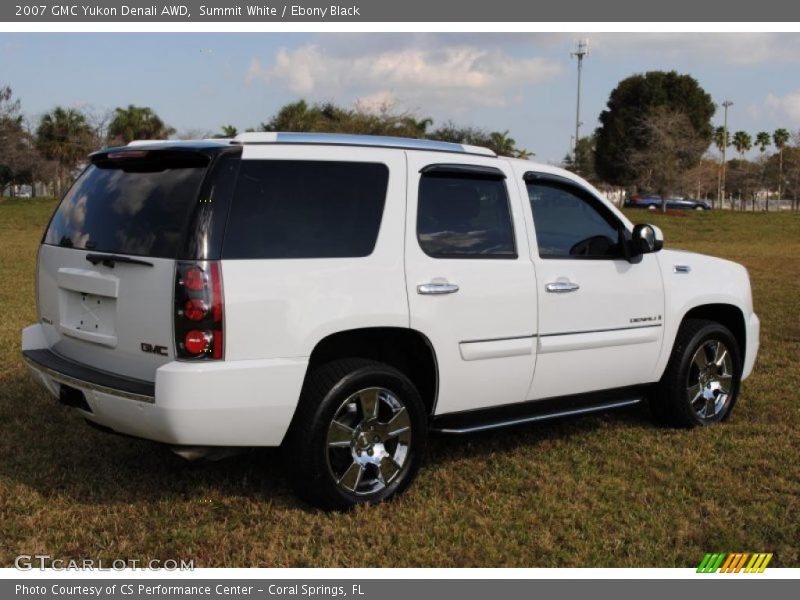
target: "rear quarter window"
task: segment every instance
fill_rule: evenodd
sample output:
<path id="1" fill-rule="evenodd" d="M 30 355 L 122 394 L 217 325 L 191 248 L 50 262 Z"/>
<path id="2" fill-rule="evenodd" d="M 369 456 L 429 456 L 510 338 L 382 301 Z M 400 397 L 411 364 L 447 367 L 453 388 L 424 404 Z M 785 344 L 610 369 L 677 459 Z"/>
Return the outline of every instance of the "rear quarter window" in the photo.
<path id="1" fill-rule="evenodd" d="M 377 239 L 384 207 L 389 175 L 388 167 L 381 163 L 279 160 L 243 160 L 240 165 L 238 180 L 223 245 L 223 258 L 232 259 L 262 258 L 267 259 L 361 257 L 371 254 Z"/>

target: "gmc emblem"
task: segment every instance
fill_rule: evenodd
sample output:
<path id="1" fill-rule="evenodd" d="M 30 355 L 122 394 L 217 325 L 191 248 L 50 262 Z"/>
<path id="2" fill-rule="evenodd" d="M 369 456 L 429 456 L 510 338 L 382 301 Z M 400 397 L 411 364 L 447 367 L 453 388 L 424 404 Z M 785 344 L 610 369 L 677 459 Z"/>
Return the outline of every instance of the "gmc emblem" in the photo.
<path id="1" fill-rule="evenodd" d="M 168 356 L 167 346 L 158 345 L 154 345 L 147 343 L 141 343 L 141 350 L 146 353 L 154 354 L 162 356 Z"/>

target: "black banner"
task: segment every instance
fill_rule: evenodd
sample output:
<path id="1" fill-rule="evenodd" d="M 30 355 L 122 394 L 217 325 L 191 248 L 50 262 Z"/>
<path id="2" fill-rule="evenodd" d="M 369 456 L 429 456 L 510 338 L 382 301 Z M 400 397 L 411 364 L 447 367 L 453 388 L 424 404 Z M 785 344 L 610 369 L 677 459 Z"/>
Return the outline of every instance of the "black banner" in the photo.
<path id="1" fill-rule="evenodd" d="M 0 20 L 14 22 L 340 22 L 646 22 L 788 22 L 800 20 L 800 4 L 781 0 L 762 0 L 758 3 L 733 0 L 724 2 L 677 0 L 670 2 L 643 2 L 639 0 L 574 0 L 568 3 L 558 2 L 507 0 L 480 1 L 476 0 L 443 1 L 417 0 L 344 0 L 338 3 L 327 0 L 303 0 L 296 2 L 234 2 L 215 0 L 185 0 L 181 3 L 163 3 L 108 0 L 82 3 L 54 2 L 4 3 L 0 6 Z"/>

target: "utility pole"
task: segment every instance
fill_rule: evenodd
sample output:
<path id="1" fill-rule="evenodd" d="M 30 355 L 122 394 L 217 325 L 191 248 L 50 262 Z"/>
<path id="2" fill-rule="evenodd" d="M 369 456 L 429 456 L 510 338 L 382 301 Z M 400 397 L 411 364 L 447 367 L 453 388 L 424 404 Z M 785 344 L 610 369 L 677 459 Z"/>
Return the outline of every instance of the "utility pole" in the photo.
<path id="1" fill-rule="evenodd" d="M 578 165 L 578 159 L 577 148 L 580 138 L 579 131 L 582 124 L 580 120 L 581 94 L 582 73 L 583 65 L 583 60 L 588 54 L 588 40 L 580 40 L 577 45 L 576 51 L 571 53 L 571 57 L 577 58 L 577 93 L 576 112 L 575 129 L 574 146 L 573 144 L 574 167 L 577 171 Z"/>
<path id="2" fill-rule="evenodd" d="M 728 108 L 732 106 L 734 102 L 726 100 L 721 104 L 724 108 L 723 144 L 722 151 L 722 161 L 720 193 L 720 209 L 723 209 L 723 201 L 725 197 L 726 177 L 726 150 L 728 143 Z"/>

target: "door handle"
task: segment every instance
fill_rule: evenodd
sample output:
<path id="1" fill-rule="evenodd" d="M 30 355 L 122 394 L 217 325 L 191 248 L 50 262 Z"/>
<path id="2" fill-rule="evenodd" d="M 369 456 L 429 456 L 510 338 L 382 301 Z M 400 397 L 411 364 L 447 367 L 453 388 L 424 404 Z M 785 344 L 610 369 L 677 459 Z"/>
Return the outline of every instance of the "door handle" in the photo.
<path id="1" fill-rule="evenodd" d="M 567 293 L 575 291 L 581 287 L 577 283 L 573 283 L 568 281 L 557 281 L 555 282 L 547 283 L 545 287 L 546 291 L 550 293 Z"/>
<path id="2" fill-rule="evenodd" d="M 418 294 L 425 295 L 434 295 L 451 294 L 459 291 L 459 287 L 457 284 L 444 282 L 431 282 L 429 283 L 421 284 L 417 286 Z"/>

